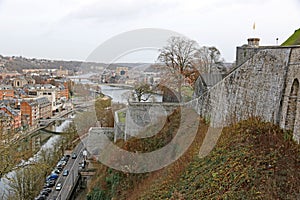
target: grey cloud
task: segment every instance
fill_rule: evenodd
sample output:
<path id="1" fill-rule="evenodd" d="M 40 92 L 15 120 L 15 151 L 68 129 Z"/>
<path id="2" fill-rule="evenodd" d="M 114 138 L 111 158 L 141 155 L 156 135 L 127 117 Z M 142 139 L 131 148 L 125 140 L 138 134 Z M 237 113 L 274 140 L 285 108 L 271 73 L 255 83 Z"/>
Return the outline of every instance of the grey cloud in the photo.
<path id="1" fill-rule="evenodd" d="M 102 22 L 104 21 L 121 20 L 138 17 L 145 17 L 160 12 L 165 12 L 169 9 L 172 9 L 178 5 L 175 3 L 164 2 L 152 1 L 134 1 L 130 3 L 120 0 L 115 0 L 112 4 L 112 1 L 107 0 L 95 3 L 94 3 L 76 10 L 70 13 L 66 18 L 75 19 L 90 19 Z"/>
<path id="2" fill-rule="evenodd" d="M 294 0 L 294 1 L 300 8 L 300 1 L 298 0 Z"/>
<path id="3" fill-rule="evenodd" d="M 129 55 L 130 53 L 137 52 L 145 50 L 157 50 L 165 45 L 167 40 L 172 36 L 182 36 L 181 34 L 170 30 L 164 29 L 144 28 L 146 29 L 138 29 L 122 33 L 111 38 L 107 40 L 101 44 L 91 53 L 87 59 L 89 61 L 94 61 L 110 63 L 121 57 L 125 55 Z"/>
<path id="4" fill-rule="evenodd" d="M 227 0 L 225 1 L 219 1 L 215 2 L 215 6 L 225 7 L 231 5 L 235 4 L 236 5 L 242 5 L 246 6 L 255 5 L 259 6 L 260 5 L 274 0 L 254 0 L 248 1 L 232 0 Z"/>

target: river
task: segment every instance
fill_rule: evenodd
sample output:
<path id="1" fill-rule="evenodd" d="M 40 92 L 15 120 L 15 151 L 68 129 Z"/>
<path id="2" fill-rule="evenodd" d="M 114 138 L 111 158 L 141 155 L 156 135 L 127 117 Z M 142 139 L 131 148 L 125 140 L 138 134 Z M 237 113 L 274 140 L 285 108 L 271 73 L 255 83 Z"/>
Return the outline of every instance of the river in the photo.
<path id="1" fill-rule="evenodd" d="M 113 87 L 109 85 L 100 85 L 101 91 L 104 95 L 110 96 L 112 98 L 112 102 L 117 103 L 127 103 L 127 96 L 128 98 L 132 90 L 128 89 L 124 89 L 119 87 Z"/>
<path id="2" fill-rule="evenodd" d="M 91 82 L 88 78 L 94 75 L 97 75 L 97 73 L 87 73 L 89 74 L 85 74 L 74 76 L 70 76 L 68 77 L 76 83 L 87 84 L 92 85 L 96 85 L 100 86 L 101 90 L 102 93 L 106 95 L 111 97 L 113 103 L 124 103 L 126 104 L 129 97 L 130 97 L 133 90 L 131 89 L 127 89 L 120 87 L 114 86 L 107 84 L 99 84 Z M 151 96 L 148 101 L 162 102 L 162 97 L 163 96 L 154 94 L 154 95 Z"/>
<path id="3" fill-rule="evenodd" d="M 104 94 L 111 97 L 113 103 L 127 103 L 128 97 L 129 99 L 133 90 L 131 89 L 124 89 L 124 88 L 107 85 L 100 85 L 101 91 Z M 152 94 L 148 101 L 162 102 L 162 96 L 160 95 L 154 94 L 153 96 Z M 143 98 L 145 98 L 144 96 Z"/>

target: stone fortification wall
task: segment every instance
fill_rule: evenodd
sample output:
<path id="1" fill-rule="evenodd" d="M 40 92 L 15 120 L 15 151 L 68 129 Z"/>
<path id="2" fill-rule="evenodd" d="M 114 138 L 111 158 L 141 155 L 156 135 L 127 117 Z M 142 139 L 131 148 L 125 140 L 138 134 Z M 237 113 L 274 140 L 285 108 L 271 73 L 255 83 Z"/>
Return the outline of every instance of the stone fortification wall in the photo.
<path id="1" fill-rule="evenodd" d="M 161 129 L 165 122 L 167 116 L 180 106 L 180 104 L 176 103 L 166 103 L 144 102 L 134 102 L 136 103 L 131 102 L 130 104 L 129 102 L 128 108 L 126 114 L 125 133 L 126 137 L 129 136 L 136 136 L 144 131 L 148 128 L 152 126 L 155 126 L 151 128 L 154 128 L 158 130 L 153 130 L 153 133 L 154 132 Z"/>
<path id="2" fill-rule="evenodd" d="M 222 127 L 239 120 L 245 119 L 251 116 L 259 116 L 263 118 L 263 120 L 277 123 L 280 119 L 281 100 L 283 95 L 287 73 L 289 57 L 291 49 L 289 48 L 271 48 L 269 49 L 262 49 L 236 69 L 224 79 L 202 96 L 188 103 L 187 106 L 194 108 L 197 112 L 199 114 L 207 119 L 213 127 Z"/>
<path id="3" fill-rule="evenodd" d="M 293 46 L 289 47 L 270 47 L 256 48 L 254 52 L 250 50 L 251 57 L 246 59 L 242 58 L 242 64 L 216 85 L 204 93 L 199 97 L 183 105 L 194 109 L 197 113 L 208 121 L 212 127 L 220 128 L 241 120 L 254 116 L 259 116 L 263 120 L 279 124 L 282 128 L 293 131 L 295 140 L 300 142 L 300 50 L 300 46 Z M 159 124 L 164 124 L 164 118 L 176 109 L 180 105 L 175 103 L 130 103 L 126 115 L 125 137 L 128 135 L 135 136 L 155 124 L 159 130 L 160 128 Z"/>
<path id="4" fill-rule="evenodd" d="M 290 58 L 289 63 L 285 85 L 282 106 L 282 111 L 280 117 L 280 126 L 285 129 L 292 130 L 294 134 L 294 138 L 299 144 L 300 140 L 300 92 L 299 88 L 300 74 L 300 48 L 299 46 L 297 47 L 293 47 L 291 50 Z"/>

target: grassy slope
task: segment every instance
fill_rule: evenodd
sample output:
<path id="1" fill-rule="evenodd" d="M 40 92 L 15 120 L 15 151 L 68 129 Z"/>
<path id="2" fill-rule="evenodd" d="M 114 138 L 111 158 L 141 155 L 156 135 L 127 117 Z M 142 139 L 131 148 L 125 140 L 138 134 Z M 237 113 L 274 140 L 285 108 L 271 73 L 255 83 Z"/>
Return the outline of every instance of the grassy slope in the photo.
<path id="1" fill-rule="evenodd" d="M 295 31 L 294 34 L 289 37 L 281 46 L 285 46 L 296 45 L 300 45 L 300 29 L 299 29 Z"/>
<path id="2" fill-rule="evenodd" d="M 138 199 L 300 199 L 300 150 L 299 146 L 292 141 L 290 134 L 284 132 L 277 127 L 268 123 L 263 123 L 256 119 L 252 119 L 238 124 L 233 127 L 225 129 L 222 134 L 215 149 L 206 157 L 202 159 L 196 158 L 182 171 L 178 180 L 166 185 L 162 182 L 153 185 L 150 189 L 143 192 Z"/>
<path id="3" fill-rule="evenodd" d="M 137 199 L 140 193 L 149 189 L 155 182 L 165 180 L 171 183 L 175 180 L 183 169 L 194 159 L 194 155 L 198 154 L 198 148 L 201 144 L 206 132 L 207 127 L 203 122 L 199 125 L 199 129 L 196 138 L 186 153 L 182 156 L 176 162 L 165 168 L 154 172 L 141 174 L 126 174 L 115 170 L 109 169 L 101 164 L 99 164 L 99 169 L 90 186 L 89 189 L 88 199 L 110 199 L 113 197 L 118 200 L 123 199 Z M 144 139 L 130 138 L 125 144 L 122 140 L 117 141 L 117 145 L 128 151 L 150 152 L 165 146 L 172 139 L 180 124 L 180 111 L 178 110 L 171 115 L 166 120 L 173 123 L 166 123 L 162 130 L 159 133 L 152 137 Z"/>
<path id="4" fill-rule="evenodd" d="M 284 132 L 277 127 L 269 123 L 264 123 L 257 119 L 251 119 L 228 128 L 224 129 L 216 147 L 208 156 L 202 159 L 198 158 L 198 153 L 207 129 L 207 126 L 203 123 L 200 124 L 198 133 L 196 139 L 187 152 L 178 160 L 169 166 L 161 170 L 155 172 L 144 174 L 126 174 L 106 168 L 100 171 L 102 177 L 94 185 L 100 187 L 102 191 L 106 193 L 104 199 L 110 199 L 112 196 L 115 199 L 180 199 L 296 199 L 300 197 L 300 150 L 299 146 L 292 141 L 291 134 Z M 125 144 L 121 144 L 125 149 L 129 150 L 150 151 L 168 142 L 170 131 L 176 129 L 176 121 L 177 113 L 168 118 L 172 123 L 168 123 L 157 137 L 151 138 L 152 147 L 148 146 L 149 141 L 140 141 L 133 139 Z"/>

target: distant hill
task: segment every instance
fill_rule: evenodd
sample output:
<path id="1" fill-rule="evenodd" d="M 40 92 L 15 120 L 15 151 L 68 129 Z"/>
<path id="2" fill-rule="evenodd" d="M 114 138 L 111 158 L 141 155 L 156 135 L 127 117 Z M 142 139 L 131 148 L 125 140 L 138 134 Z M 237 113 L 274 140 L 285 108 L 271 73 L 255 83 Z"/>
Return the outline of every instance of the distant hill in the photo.
<path id="1" fill-rule="evenodd" d="M 90 72 L 94 71 L 97 72 L 99 71 L 99 67 L 105 68 L 109 68 L 110 70 L 114 70 L 118 67 L 126 67 L 131 68 L 138 67 L 146 65 L 152 65 L 149 63 L 111 63 L 111 64 L 91 62 L 79 61 L 75 61 L 53 60 L 44 59 L 30 58 L 26 58 L 21 56 L 17 56 L 7 57 L 0 55 L 0 64 L 5 62 L 4 67 L 4 68 L 9 71 L 15 71 L 22 72 L 22 69 L 59 69 L 61 65 L 64 69 L 75 72 L 80 71 L 86 72 Z"/>
<path id="2" fill-rule="evenodd" d="M 296 45 L 300 45 L 300 28 L 297 30 L 295 30 L 294 34 L 289 37 L 281 46 L 287 46 Z"/>

